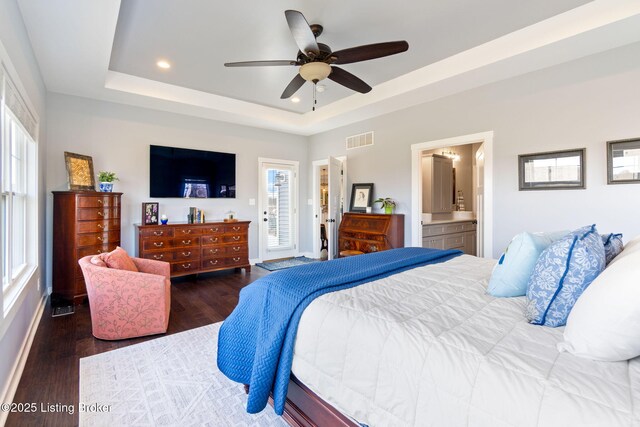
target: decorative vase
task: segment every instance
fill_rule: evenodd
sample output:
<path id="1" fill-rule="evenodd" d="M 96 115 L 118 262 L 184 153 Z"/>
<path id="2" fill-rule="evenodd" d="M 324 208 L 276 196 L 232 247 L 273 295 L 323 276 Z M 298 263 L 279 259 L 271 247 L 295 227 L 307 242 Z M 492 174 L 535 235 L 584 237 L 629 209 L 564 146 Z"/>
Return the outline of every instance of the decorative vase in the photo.
<path id="1" fill-rule="evenodd" d="M 386 207 L 385 205 L 385 214 L 393 214 L 394 207 L 392 206 L 387 205 Z"/>
<path id="2" fill-rule="evenodd" d="M 113 188 L 113 182 L 100 182 L 99 184 L 99 188 L 100 192 L 112 192 Z"/>

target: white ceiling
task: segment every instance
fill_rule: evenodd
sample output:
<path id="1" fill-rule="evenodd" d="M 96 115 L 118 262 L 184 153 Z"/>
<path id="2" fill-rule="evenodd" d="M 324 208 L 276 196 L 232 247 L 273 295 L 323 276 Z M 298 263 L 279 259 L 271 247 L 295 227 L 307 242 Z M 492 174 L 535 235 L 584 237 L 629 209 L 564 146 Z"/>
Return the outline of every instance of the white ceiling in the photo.
<path id="1" fill-rule="evenodd" d="M 391 3 L 385 0 L 366 0 L 307 2 L 276 0 L 265 2 L 214 2 L 203 0 L 47 0 L 18 0 L 47 90 L 308 135 L 367 118 L 640 40 L 640 2 L 636 0 L 530 0 L 526 1 L 500 0 L 473 1 L 409 0 Z M 278 97 L 296 72 L 296 67 L 225 68 L 223 62 L 270 59 L 295 59 L 297 49 L 283 17 L 286 9 L 301 10 L 309 22 L 323 24 L 324 32 L 318 40 L 336 50 L 364 44 L 404 39 L 409 42 L 409 51 L 395 56 L 342 66 L 374 87 L 367 95 L 352 92 L 327 79 L 325 92 L 318 95 L 319 109 L 311 113 L 311 88 L 308 83 L 298 92 L 303 101 L 297 105 Z M 174 65 L 167 71 L 160 71 L 154 63 L 163 57 Z"/>

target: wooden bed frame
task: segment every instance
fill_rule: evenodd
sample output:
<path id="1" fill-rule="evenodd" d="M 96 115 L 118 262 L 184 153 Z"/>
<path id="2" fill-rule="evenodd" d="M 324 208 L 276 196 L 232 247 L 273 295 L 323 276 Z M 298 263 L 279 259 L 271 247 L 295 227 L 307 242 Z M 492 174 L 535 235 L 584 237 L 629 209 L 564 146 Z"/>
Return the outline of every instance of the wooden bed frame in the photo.
<path id="1" fill-rule="evenodd" d="M 360 427 L 360 425 L 347 417 L 317 395 L 301 382 L 292 374 L 289 383 L 283 416 L 284 420 L 292 427 L 321 427 L 325 426 L 340 427 Z M 273 407 L 273 400 L 271 396 L 268 403 Z M 245 390 L 248 394 L 249 386 L 245 384 Z"/>

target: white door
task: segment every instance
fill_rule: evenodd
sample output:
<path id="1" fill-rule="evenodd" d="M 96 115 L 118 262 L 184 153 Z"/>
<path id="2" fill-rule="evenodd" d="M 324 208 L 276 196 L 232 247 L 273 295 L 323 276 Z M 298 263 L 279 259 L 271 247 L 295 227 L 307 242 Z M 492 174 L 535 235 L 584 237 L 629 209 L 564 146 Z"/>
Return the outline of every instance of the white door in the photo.
<path id="1" fill-rule="evenodd" d="M 328 162 L 328 216 L 326 221 L 326 225 L 328 241 L 328 259 L 337 258 L 338 246 L 338 228 L 340 223 L 342 211 L 342 172 L 343 166 L 341 161 L 333 157 L 329 157 Z"/>
<path id="2" fill-rule="evenodd" d="M 297 203 L 297 188 L 298 162 L 271 160 L 267 161 L 260 159 L 260 253 L 262 261 L 292 257 L 297 254 L 297 226 L 298 222 Z"/>
<path id="3" fill-rule="evenodd" d="M 476 243 L 477 247 L 476 254 L 479 257 L 484 257 L 484 143 L 477 150 L 475 155 L 476 159 L 475 172 L 475 184 L 476 204 L 475 204 L 477 224 L 477 236 Z"/>

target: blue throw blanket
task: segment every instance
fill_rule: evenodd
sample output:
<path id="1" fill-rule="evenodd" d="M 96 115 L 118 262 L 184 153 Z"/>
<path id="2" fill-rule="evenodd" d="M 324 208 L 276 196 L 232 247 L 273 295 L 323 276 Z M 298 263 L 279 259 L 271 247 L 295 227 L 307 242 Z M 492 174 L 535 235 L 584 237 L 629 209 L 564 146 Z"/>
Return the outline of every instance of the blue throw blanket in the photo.
<path id="1" fill-rule="evenodd" d="M 252 283 L 241 291 L 238 305 L 222 325 L 219 332 L 217 364 L 220 370 L 233 381 L 250 385 L 246 412 L 256 413 L 265 408 L 270 392 L 273 392 L 275 413 L 282 415 L 290 376 L 293 354 L 293 347 L 299 321 L 303 311 L 314 299 L 326 293 L 349 288 L 419 266 L 446 261 L 461 254 L 458 250 L 440 250 L 420 248 L 402 248 L 392 250 L 344 258 L 326 262 L 315 263 L 275 272 Z"/>

